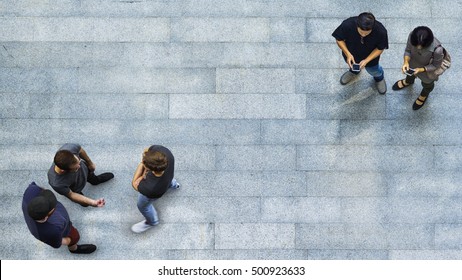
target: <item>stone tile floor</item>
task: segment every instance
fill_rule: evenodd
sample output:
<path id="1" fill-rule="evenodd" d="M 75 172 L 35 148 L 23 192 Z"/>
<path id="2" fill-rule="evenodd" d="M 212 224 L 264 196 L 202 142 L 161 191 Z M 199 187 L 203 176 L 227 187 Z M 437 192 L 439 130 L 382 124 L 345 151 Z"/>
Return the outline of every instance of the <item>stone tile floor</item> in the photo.
<path id="1" fill-rule="evenodd" d="M 0 259 L 442 259 L 462 259 L 462 147 L 460 79 L 460 45 L 462 1 L 440 0 L 381 1 L 297 0 L 182 0 L 116 1 L 110 0 L 24 1 L 3 0 L 0 4 L 0 179 L 1 183 Z M 23 191 L 32 180 L 47 188 L 46 172 L 58 147 L 65 142 L 80 142 L 97 165 L 97 171 L 114 171 L 116 178 L 102 186 L 87 186 L 85 192 L 90 197 L 105 197 L 108 203 L 103 209 L 83 208 L 62 197 L 58 198 L 67 208 L 75 225 L 81 232 L 81 241 L 98 244 L 98 251 L 89 256 L 71 256 L 65 248 L 53 249 L 35 240 L 28 232 L 20 208 Z M 364 72 L 355 83 L 345 86 L 338 83 L 345 66 L 331 33 L 346 18 L 369 10 L 388 28 L 390 45 L 381 58 L 389 89 L 385 96 L 377 94 L 372 79 Z M 390 87 L 399 78 L 404 46 L 409 32 L 418 25 L 428 25 L 453 56 L 453 66 L 440 80 L 425 107 L 415 113 L 411 107 L 421 88 L 420 83 L 403 92 L 393 92 Z M 183 189 L 170 192 L 156 203 L 162 224 L 142 235 L 133 234 L 129 227 L 141 219 L 130 182 L 143 148 L 152 144 L 162 144 L 172 149 L 176 159 L 176 176 Z"/>

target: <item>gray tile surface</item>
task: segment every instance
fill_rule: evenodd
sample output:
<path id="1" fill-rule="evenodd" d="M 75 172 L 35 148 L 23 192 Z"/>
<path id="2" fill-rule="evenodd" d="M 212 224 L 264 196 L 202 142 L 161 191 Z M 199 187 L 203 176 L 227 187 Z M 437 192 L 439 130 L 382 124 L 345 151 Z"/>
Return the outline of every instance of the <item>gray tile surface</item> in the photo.
<path id="1" fill-rule="evenodd" d="M 292 260 L 299 259 L 462 259 L 462 145 L 460 79 L 460 33 L 462 1 L 439 0 L 382 1 L 298 0 L 167 0 L 145 1 L 82 0 L 23 1 L 3 0 L 0 4 L 0 191 L 2 202 L 0 209 L 0 259 L 170 259 L 175 260 L 276 259 Z M 99 249 L 90 256 L 70 255 L 66 248 L 54 249 L 36 240 L 27 230 L 20 208 L 23 191 L 31 181 L 49 188 L 46 174 L 56 150 L 65 142 L 81 143 L 97 166 L 97 172 L 113 171 L 116 178 L 100 186 L 87 186 L 83 193 L 92 198 L 104 197 L 108 203 L 103 209 L 84 208 L 58 195 L 81 234 L 81 241 L 95 243 Z M 331 34 L 343 19 L 369 10 L 387 27 L 390 45 L 381 58 L 388 87 L 387 95 L 378 95 L 373 79 L 364 71 L 352 84 L 341 86 L 338 81 L 347 67 Z M 441 77 L 424 108 L 413 112 L 411 106 L 423 87 L 419 82 L 401 92 L 391 91 L 393 83 L 404 76 L 400 71 L 405 43 L 409 32 L 417 25 L 428 25 L 451 54 L 454 62 L 452 68 Z M 130 231 L 131 225 L 143 219 L 136 207 L 137 193 L 131 188 L 131 179 L 144 147 L 159 143 L 170 148 L 176 157 L 176 177 L 183 188 L 171 191 L 154 203 L 162 224 L 139 236 Z"/>

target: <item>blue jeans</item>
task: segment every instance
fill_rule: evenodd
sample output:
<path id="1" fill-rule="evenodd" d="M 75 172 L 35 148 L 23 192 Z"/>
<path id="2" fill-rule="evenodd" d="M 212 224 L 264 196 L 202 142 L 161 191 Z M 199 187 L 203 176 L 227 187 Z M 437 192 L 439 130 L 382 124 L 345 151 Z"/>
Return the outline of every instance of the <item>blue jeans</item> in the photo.
<path id="1" fill-rule="evenodd" d="M 138 199 L 137 206 L 142 215 L 144 216 L 148 224 L 153 225 L 159 224 L 159 220 L 158 215 L 156 210 L 152 204 L 154 202 L 158 199 L 156 198 L 149 198 L 145 196 L 140 193 Z M 174 178 L 168 187 L 171 188 L 176 189 L 177 187 L 177 182 Z"/>
<path id="2" fill-rule="evenodd" d="M 372 76 L 376 82 L 382 81 L 384 78 L 384 72 L 382 67 L 378 64 L 377 65 L 369 67 L 365 67 L 366 71 Z M 354 72 L 350 70 L 351 72 L 355 74 L 359 74 L 359 72 Z"/>

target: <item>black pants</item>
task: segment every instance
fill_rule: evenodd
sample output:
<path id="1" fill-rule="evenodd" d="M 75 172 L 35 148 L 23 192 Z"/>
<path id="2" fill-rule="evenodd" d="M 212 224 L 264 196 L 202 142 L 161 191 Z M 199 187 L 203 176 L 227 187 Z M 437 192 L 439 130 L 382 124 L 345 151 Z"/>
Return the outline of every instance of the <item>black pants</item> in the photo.
<path id="1" fill-rule="evenodd" d="M 434 81 L 433 81 L 430 83 L 425 83 L 422 81 L 421 83 L 423 88 L 420 95 L 424 97 L 428 97 L 429 93 L 433 90 L 435 85 Z M 414 76 L 406 76 L 405 82 L 407 83 L 405 84 L 412 84 L 415 82 L 416 76 L 412 75 Z"/>
<path id="2" fill-rule="evenodd" d="M 95 174 L 94 172 L 90 172 L 88 173 L 87 182 L 88 182 L 93 185 L 98 185 L 100 182 L 98 178 Z"/>

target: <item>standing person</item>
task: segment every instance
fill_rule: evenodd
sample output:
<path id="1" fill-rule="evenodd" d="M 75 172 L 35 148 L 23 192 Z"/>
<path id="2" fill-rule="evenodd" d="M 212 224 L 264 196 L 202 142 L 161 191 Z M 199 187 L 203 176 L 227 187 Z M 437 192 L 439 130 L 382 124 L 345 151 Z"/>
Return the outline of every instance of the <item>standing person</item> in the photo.
<path id="1" fill-rule="evenodd" d="M 387 31 L 381 23 L 377 21 L 372 13 L 361 13 L 359 16 L 346 19 L 342 23 L 331 35 L 336 39 L 337 44 L 342 51 L 343 56 L 350 69 L 341 76 L 340 83 L 345 85 L 352 81 L 363 68 L 373 77 L 376 83 L 377 89 L 380 94 L 385 94 L 387 90 L 383 68 L 379 65 L 380 56 L 386 48 L 388 50 L 388 40 Z"/>
<path id="2" fill-rule="evenodd" d="M 94 186 L 107 181 L 115 176 L 111 173 L 106 173 L 96 176 L 94 172 L 96 167 L 89 157 L 84 149 L 80 145 L 67 143 L 60 148 L 55 155 L 53 163 L 48 172 L 48 179 L 49 183 L 56 192 L 85 207 L 89 206 L 98 207 L 102 207 L 106 204 L 104 198 L 97 199 L 95 200 L 87 197 L 82 193 L 87 181 Z"/>
<path id="3" fill-rule="evenodd" d="M 24 193 L 22 203 L 22 209 L 25 220 L 29 230 L 35 238 L 55 248 L 59 248 L 63 245 L 67 245 L 70 252 L 78 254 L 90 254 L 96 250 L 96 246 L 92 244 L 76 245 L 79 241 L 80 237 L 79 233 L 70 220 L 68 213 L 64 207 L 56 198 L 52 191 L 44 189 L 36 185 L 33 181 Z"/>
<path id="4" fill-rule="evenodd" d="M 180 186 L 174 178 L 174 157 L 170 150 L 163 146 L 157 145 L 153 145 L 144 151 L 142 158 L 142 162 L 139 163 L 134 175 L 132 182 L 132 186 L 139 194 L 137 205 L 138 209 L 145 218 L 146 219 L 132 226 L 131 230 L 136 233 L 141 233 L 159 224 L 159 220 L 157 212 L 152 203 L 162 196 L 169 188 L 178 189 Z"/>
<path id="5" fill-rule="evenodd" d="M 402 68 L 402 72 L 407 75 L 405 79 L 400 80 L 395 83 L 392 88 L 394 90 L 400 90 L 414 83 L 417 76 L 420 80 L 423 88 L 419 96 L 415 101 L 413 105 L 413 110 L 418 110 L 424 105 L 430 93 L 434 88 L 435 83 L 438 79 L 438 76 L 434 74 L 434 71 L 440 67 L 443 61 L 444 55 L 444 50 L 439 41 L 435 38 L 431 29 L 425 26 L 418 26 L 409 34 L 404 54 L 404 62 Z M 413 73 L 410 73 L 410 68 Z"/>

